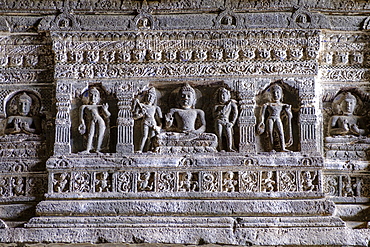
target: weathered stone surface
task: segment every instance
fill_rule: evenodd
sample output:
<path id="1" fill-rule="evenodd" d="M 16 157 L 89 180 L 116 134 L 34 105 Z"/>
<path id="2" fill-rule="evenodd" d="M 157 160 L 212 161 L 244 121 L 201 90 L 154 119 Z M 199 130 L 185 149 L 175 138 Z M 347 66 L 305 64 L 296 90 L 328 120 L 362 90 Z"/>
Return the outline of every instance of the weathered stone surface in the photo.
<path id="1" fill-rule="evenodd" d="M 369 246 L 370 150 L 370 135 L 369 122 L 370 96 L 369 3 L 360 0 L 292 1 L 189 0 L 185 1 L 165 0 L 81 0 L 77 1 L 31 0 L 14 1 L 4 0 L 0 4 L 0 242 L 6 245 L 69 244 L 108 243 L 114 245 L 121 243 L 158 245 L 209 244 L 268 246 Z"/>
<path id="2" fill-rule="evenodd" d="M 103 201 L 99 200 L 92 201 L 88 200 L 74 201 L 44 201 L 39 203 L 36 210 L 38 215 L 47 215 L 95 216 L 132 215 L 169 215 L 209 216 L 296 216 L 333 215 L 335 207 L 332 202 L 324 200 L 223 200 L 217 199 L 211 200 L 172 200 L 168 199 L 144 200 L 134 199 L 136 200 L 122 200 L 118 201 L 112 200 L 107 200 Z"/>
<path id="3" fill-rule="evenodd" d="M 339 229 L 335 229 L 316 228 L 318 229 L 292 228 L 283 229 L 273 228 L 251 229 L 242 229 L 234 232 L 232 229 L 208 229 L 200 228 L 195 231 L 189 228 L 179 229 L 158 228 L 142 229 L 119 228 L 97 229 L 91 228 L 80 229 L 76 228 L 72 229 L 51 229 L 46 231 L 39 229 L 30 229 L 26 230 L 13 228 L 8 230 L 1 230 L 1 238 L 2 242 L 8 241 L 13 242 L 24 242 L 25 238 L 32 242 L 38 242 L 41 238 L 44 243 L 61 243 L 73 239 L 75 243 L 99 243 L 103 242 L 146 243 L 174 243 L 180 244 L 184 242 L 191 244 L 202 244 L 215 241 L 220 244 L 238 245 L 275 246 L 273 245 L 318 246 L 332 245 L 367 246 L 369 239 L 366 230 Z"/>

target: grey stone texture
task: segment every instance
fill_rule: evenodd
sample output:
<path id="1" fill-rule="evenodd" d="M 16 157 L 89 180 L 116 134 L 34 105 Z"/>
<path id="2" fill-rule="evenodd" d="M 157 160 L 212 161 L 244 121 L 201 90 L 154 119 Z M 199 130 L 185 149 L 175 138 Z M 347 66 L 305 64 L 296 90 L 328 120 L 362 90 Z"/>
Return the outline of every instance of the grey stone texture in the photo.
<path id="1" fill-rule="evenodd" d="M 359 0 L 188 0 L 184 1 L 166 0 L 62 0 L 3 0 L 0 7 L 0 246 L 165 246 L 219 245 L 272 246 L 370 246 L 370 216 L 369 212 L 370 182 L 369 164 L 370 154 L 370 87 L 369 81 L 370 51 L 369 47 L 370 3 Z"/>

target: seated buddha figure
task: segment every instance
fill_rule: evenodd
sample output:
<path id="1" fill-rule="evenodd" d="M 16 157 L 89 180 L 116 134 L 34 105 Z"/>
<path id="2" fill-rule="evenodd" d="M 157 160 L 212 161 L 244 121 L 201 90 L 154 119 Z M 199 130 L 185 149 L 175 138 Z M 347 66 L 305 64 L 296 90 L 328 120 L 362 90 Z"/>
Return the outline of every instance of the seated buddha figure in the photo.
<path id="1" fill-rule="evenodd" d="M 357 105 L 357 100 L 355 96 L 349 92 L 345 92 L 347 93 L 342 93 L 337 102 L 339 109 L 338 115 L 334 115 L 330 118 L 329 122 L 328 131 L 330 136 L 362 136 L 366 134 L 366 129 L 362 126 L 364 126 L 364 121 L 363 117 L 354 115 L 354 112 Z"/>
<path id="2" fill-rule="evenodd" d="M 215 134 L 205 133 L 206 127 L 205 114 L 203 110 L 199 109 L 195 109 L 196 97 L 196 92 L 189 84 L 185 84 L 179 89 L 177 96 L 177 102 L 180 108 L 171 108 L 169 112 L 165 116 L 166 123 L 165 128 L 166 131 L 161 133 L 158 135 L 157 150 L 162 151 L 166 149 L 170 152 L 215 152 L 217 145 L 217 137 Z"/>
<path id="3" fill-rule="evenodd" d="M 41 131 L 41 125 L 39 117 L 33 116 L 31 112 L 32 104 L 32 98 L 26 93 L 24 93 L 15 99 L 15 102 L 17 107 L 16 114 L 12 116 L 9 116 L 6 120 L 4 134 L 39 134 Z"/>

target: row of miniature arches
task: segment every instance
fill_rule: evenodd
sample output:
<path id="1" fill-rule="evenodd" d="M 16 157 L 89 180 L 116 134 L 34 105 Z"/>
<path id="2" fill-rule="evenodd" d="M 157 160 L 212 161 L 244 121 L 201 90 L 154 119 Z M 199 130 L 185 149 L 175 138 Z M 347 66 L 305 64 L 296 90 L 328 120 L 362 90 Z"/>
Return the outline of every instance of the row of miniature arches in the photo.
<path id="1" fill-rule="evenodd" d="M 315 30 L 289 30 L 283 29 L 281 30 L 276 30 L 272 31 L 264 30 L 242 30 L 224 31 L 220 30 L 204 31 L 199 30 L 195 31 L 163 31 L 139 32 L 126 31 L 124 32 L 78 32 L 74 33 L 70 32 L 54 33 L 52 34 L 56 39 L 78 41 L 117 41 L 128 40 L 137 41 L 144 40 L 148 41 L 153 40 L 165 40 L 169 41 L 184 40 L 207 40 L 234 39 L 259 41 L 270 40 L 288 40 L 298 44 L 303 42 L 296 39 L 301 39 L 305 40 L 317 36 L 318 32 Z"/>

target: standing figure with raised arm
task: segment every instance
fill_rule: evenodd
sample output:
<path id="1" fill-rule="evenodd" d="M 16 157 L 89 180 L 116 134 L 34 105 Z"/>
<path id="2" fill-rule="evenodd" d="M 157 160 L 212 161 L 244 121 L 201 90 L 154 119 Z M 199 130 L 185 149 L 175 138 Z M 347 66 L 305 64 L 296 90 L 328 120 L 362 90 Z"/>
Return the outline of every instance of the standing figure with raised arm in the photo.
<path id="1" fill-rule="evenodd" d="M 224 150 L 222 140 L 224 134 L 226 138 L 226 145 L 227 143 L 226 151 L 235 152 L 233 148 L 233 127 L 237 121 L 238 113 L 238 108 L 235 100 L 231 99 L 230 91 L 223 87 L 221 87 L 216 91 L 216 96 L 218 103 L 214 108 L 215 127 L 218 140 L 218 145 L 219 151 Z"/>
<path id="2" fill-rule="evenodd" d="M 145 92 L 144 101 L 142 104 L 138 99 L 135 99 L 133 106 L 133 117 L 135 120 L 142 119 L 141 124 L 142 136 L 140 140 L 139 148 L 137 152 L 141 153 L 144 149 L 149 137 L 149 141 L 158 134 L 159 134 L 161 127 L 162 112 L 159 106 L 156 105 L 157 96 L 155 88 L 151 87 L 150 89 Z"/>
<path id="3" fill-rule="evenodd" d="M 261 120 L 258 126 L 257 133 L 260 135 L 266 132 L 268 137 L 270 148 L 268 149 L 273 150 L 287 152 L 287 148 L 293 144 L 292 129 L 291 124 L 292 116 L 291 105 L 282 103 L 283 94 L 283 90 L 279 85 L 275 84 L 269 88 L 271 98 L 270 102 L 264 104 L 261 109 L 260 118 Z M 279 145 L 276 145 L 274 136 L 277 136 Z M 265 119 L 266 114 L 267 118 Z M 284 126 L 283 121 L 285 124 Z"/>
<path id="4" fill-rule="evenodd" d="M 89 90 L 89 105 L 82 105 L 80 109 L 80 124 L 78 129 L 81 135 L 84 135 L 86 132 L 86 126 L 85 119 L 86 119 L 88 131 L 87 132 L 87 141 L 86 150 L 83 151 L 82 154 L 87 154 L 94 150 L 96 153 L 100 153 L 102 149 L 103 140 L 107 135 L 107 126 L 109 129 L 109 118 L 111 114 L 108 109 L 108 103 L 102 104 L 104 105 L 99 104 L 101 99 L 99 90 L 94 87 Z M 93 142 L 95 138 L 95 149 L 93 150 Z"/>

